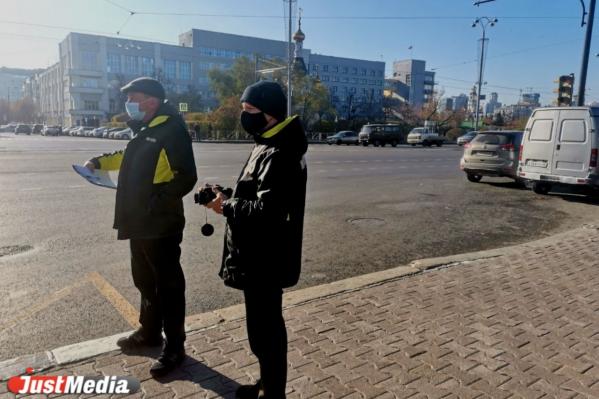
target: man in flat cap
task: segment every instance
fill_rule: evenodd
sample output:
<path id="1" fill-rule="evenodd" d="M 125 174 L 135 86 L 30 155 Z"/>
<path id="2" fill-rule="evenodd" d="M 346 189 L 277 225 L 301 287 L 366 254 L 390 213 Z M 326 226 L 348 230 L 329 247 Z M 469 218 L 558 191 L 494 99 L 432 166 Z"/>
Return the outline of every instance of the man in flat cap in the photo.
<path id="1" fill-rule="evenodd" d="M 140 328 L 128 337 L 119 339 L 117 343 L 124 351 L 134 351 L 147 347 L 163 345 L 162 331 L 164 330 L 166 341 L 161 355 L 151 369 L 152 376 L 165 375 L 179 365 L 185 357 L 184 347 L 185 335 L 184 327 L 185 313 L 185 279 L 180 263 L 180 245 L 185 222 L 182 198 L 192 190 L 197 180 L 196 170 L 191 142 L 184 120 L 166 100 L 164 87 L 155 79 L 143 77 L 132 81 L 120 90 L 127 95 L 126 110 L 130 118 L 128 125 L 135 134 L 124 150 L 102 155 L 91 159 L 84 165 L 91 170 L 119 170 L 115 209 L 114 227 L 118 232 L 118 240 L 130 239 L 131 265 L 134 283 L 141 293 Z"/>

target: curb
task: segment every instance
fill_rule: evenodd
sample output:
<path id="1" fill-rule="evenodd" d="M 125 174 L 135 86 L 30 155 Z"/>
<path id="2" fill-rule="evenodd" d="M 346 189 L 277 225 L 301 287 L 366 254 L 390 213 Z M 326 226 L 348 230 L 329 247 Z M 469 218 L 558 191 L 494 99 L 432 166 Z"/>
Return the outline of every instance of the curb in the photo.
<path id="1" fill-rule="evenodd" d="M 416 260 L 407 265 L 359 276 L 321 285 L 288 292 L 284 296 L 284 309 L 291 308 L 310 302 L 409 277 L 437 269 L 456 266 L 474 261 L 495 258 L 502 256 L 520 254 L 523 249 L 542 247 L 560 242 L 567 236 L 589 229 L 599 229 L 599 226 L 588 224 L 578 228 L 527 243 L 500 248 L 450 256 Z M 110 336 L 78 343 L 61 347 L 51 350 L 23 356 L 0 362 L 0 381 L 4 381 L 13 376 L 22 375 L 27 367 L 31 367 L 37 372 L 57 366 L 80 361 L 106 353 L 121 350 L 115 343 L 121 337 L 129 335 L 132 331 L 128 331 Z M 238 320 L 245 318 L 245 309 L 243 304 L 239 304 L 228 307 L 191 316 L 186 321 L 186 332 L 195 332 L 210 329 L 224 322 Z"/>

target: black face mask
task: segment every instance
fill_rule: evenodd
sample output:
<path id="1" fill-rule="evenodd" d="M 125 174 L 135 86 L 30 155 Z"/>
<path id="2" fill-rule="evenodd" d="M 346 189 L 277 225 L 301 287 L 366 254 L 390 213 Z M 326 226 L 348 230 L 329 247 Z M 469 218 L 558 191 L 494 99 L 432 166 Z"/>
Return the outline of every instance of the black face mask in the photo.
<path id="1" fill-rule="evenodd" d="M 241 111 L 240 121 L 243 128 L 246 132 L 252 135 L 258 135 L 263 132 L 268 123 L 265 116 L 264 112 L 254 113 L 250 113 L 246 111 Z"/>

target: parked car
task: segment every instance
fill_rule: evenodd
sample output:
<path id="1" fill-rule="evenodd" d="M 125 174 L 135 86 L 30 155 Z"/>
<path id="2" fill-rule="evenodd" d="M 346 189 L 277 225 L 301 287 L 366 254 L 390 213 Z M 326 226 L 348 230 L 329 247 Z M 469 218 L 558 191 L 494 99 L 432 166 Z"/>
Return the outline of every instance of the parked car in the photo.
<path id="1" fill-rule="evenodd" d="M 350 145 L 351 144 L 359 144 L 358 135 L 355 131 L 341 131 L 329 137 L 328 136 L 326 140 L 329 145 L 335 144 L 339 145 L 344 144 Z"/>
<path id="2" fill-rule="evenodd" d="M 119 139 L 130 140 L 132 137 L 133 133 L 131 129 L 130 128 L 126 128 L 126 129 L 118 131 L 114 133 L 114 137 L 115 139 Z"/>
<path id="3" fill-rule="evenodd" d="M 32 127 L 32 134 L 41 134 L 42 131 L 44 126 L 41 124 L 34 124 Z"/>
<path id="4" fill-rule="evenodd" d="M 464 153 L 460 163 L 460 167 L 466 174 L 469 181 L 474 182 L 479 182 L 483 176 L 506 177 L 519 181 L 518 172 L 518 162 L 523 132 L 519 131 L 486 131 L 478 133 L 472 141 L 464 145 Z"/>
<path id="5" fill-rule="evenodd" d="M 467 132 L 467 133 L 457 138 L 457 142 L 456 140 L 458 146 L 462 146 L 466 144 L 471 142 L 477 134 L 479 132 L 475 131 L 470 131 L 472 132 Z"/>
<path id="6" fill-rule="evenodd" d="M 62 132 L 62 130 L 60 126 L 45 126 L 42 131 L 41 134 L 45 136 L 57 136 L 61 134 Z"/>
<path id="7" fill-rule="evenodd" d="M 407 137 L 407 143 L 413 146 L 420 145 L 424 147 L 429 146 L 436 145 L 437 147 L 441 147 L 444 141 L 444 138 L 431 128 L 423 127 L 418 127 L 411 130 Z"/>
<path id="8" fill-rule="evenodd" d="M 4 125 L 0 126 L 0 132 L 5 133 L 14 133 L 15 129 L 17 125 L 15 124 L 6 124 L 8 125 Z"/>
<path id="9" fill-rule="evenodd" d="M 24 124 L 20 124 L 16 126 L 14 133 L 17 134 L 25 134 L 29 135 L 32 133 L 32 129 L 30 125 Z"/>
<path id="10" fill-rule="evenodd" d="M 527 123 L 522 144 L 519 177 L 526 179 L 531 183 L 534 192 L 540 194 L 546 194 L 555 186 L 574 186 L 599 189 L 598 149 L 599 145 L 599 107 L 554 107 L 552 108 L 540 108 L 534 111 Z"/>
<path id="11" fill-rule="evenodd" d="M 406 137 L 402 130 L 400 125 L 388 124 L 368 124 L 362 126 L 358 137 L 359 143 L 365 146 L 372 144 L 376 147 L 379 146 L 385 146 L 387 143 L 394 147 L 405 142 Z"/>

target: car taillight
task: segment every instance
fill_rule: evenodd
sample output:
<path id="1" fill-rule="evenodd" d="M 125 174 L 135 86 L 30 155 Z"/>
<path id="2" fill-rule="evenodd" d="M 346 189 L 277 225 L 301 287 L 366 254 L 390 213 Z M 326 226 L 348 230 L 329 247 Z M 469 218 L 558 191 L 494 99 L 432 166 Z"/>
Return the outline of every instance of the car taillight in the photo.
<path id="1" fill-rule="evenodd" d="M 590 164 L 589 166 L 593 168 L 595 168 L 597 167 L 598 155 L 598 150 L 597 148 L 593 148 L 591 154 Z"/>
<path id="2" fill-rule="evenodd" d="M 523 145 L 520 145 L 519 154 L 519 161 L 522 161 L 523 151 Z"/>
<path id="3" fill-rule="evenodd" d="M 500 149 L 507 151 L 515 151 L 515 146 L 512 144 L 505 144 L 500 147 Z"/>

